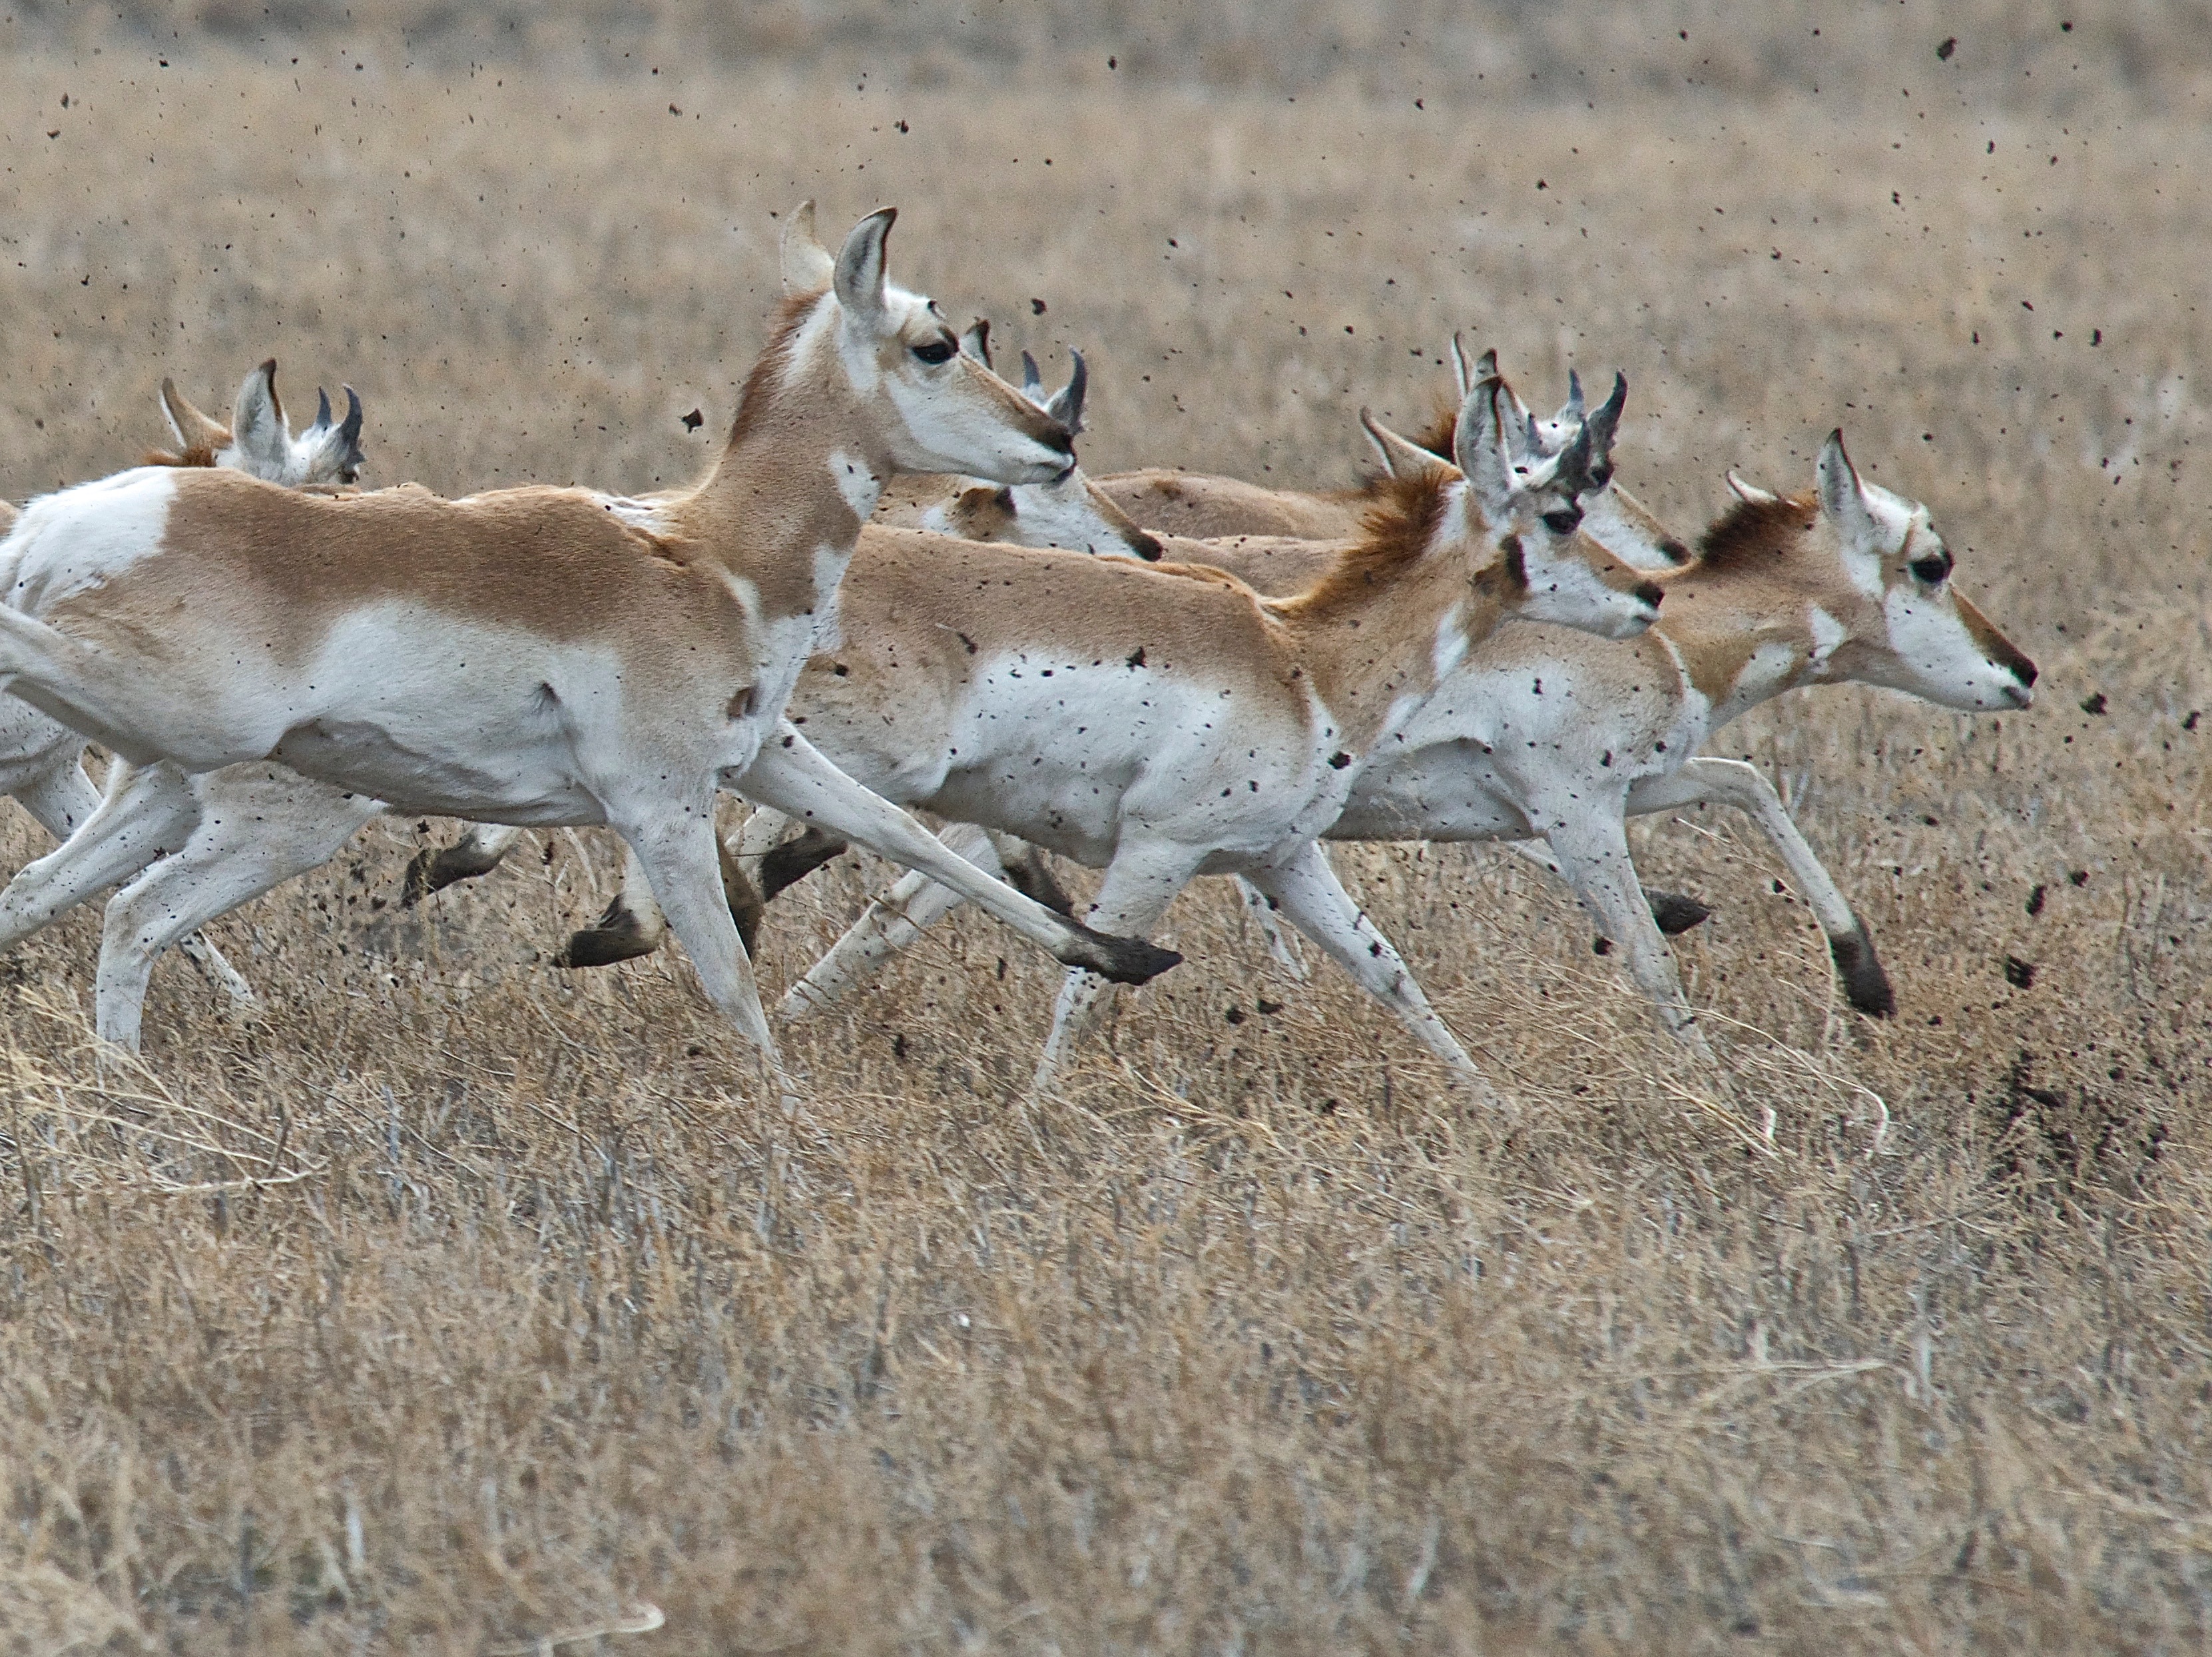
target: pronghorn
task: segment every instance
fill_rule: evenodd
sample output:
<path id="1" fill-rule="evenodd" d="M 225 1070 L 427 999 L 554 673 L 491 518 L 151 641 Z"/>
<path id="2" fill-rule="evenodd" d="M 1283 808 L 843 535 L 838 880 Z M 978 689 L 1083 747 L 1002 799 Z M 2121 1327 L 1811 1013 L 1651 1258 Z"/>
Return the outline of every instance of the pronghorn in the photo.
<path id="1" fill-rule="evenodd" d="M 1346 547 L 1330 577 L 1297 596 L 1270 601 L 1218 570 L 983 546 L 949 548 L 888 531 L 864 534 L 845 600 L 846 647 L 809 665 L 792 708 L 825 748 L 893 797 L 956 819 L 949 841 L 988 856 L 988 829 L 1011 833 L 1106 870 L 1090 920 L 1148 923 L 1198 874 L 1241 873 L 1480 1093 L 1489 1088 L 1389 943 L 1342 891 L 1315 838 L 1337 816 L 1361 769 L 1389 745 L 1463 654 L 1510 614 L 1549 619 L 1623 637 L 1643 631 L 1656 613 L 1658 587 L 1575 532 L 1591 454 L 1587 439 L 1516 477 L 1500 441 L 1501 385 L 1486 380 L 1466 399 L 1457 427 L 1464 481 L 1428 477 L 1381 490 L 1364 537 Z M 836 998 L 917 911 L 960 901 L 927 878 L 902 880 L 785 999 L 793 1016 Z M 1042 1089 L 1109 993 L 1097 977 L 1076 971 L 1065 980 L 1033 1086 Z"/>
<path id="2" fill-rule="evenodd" d="M 178 444 L 175 452 L 151 451 L 144 465 L 176 467 L 226 467 L 293 488 L 352 484 L 365 460 L 360 444 L 362 410 L 358 396 L 347 386 L 348 413 L 343 423 L 333 423 L 328 397 L 319 393 L 318 418 L 295 437 L 291 432 L 275 383 L 276 363 L 272 357 L 247 375 L 239 388 L 228 426 L 194 406 L 166 376 L 160 386 L 160 405 Z M 0 698 L 0 790 L 15 798 L 58 841 L 65 841 L 95 810 L 101 796 L 82 771 L 85 738 L 23 702 Z M 182 941 L 190 959 L 234 998 L 251 1002 L 252 991 L 212 946 L 193 935 Z M 13 527 L 21 510 L 0 502 L 0 533 Z"/>
<path id="3" fill-rule="evenodd" d="M 1160 559 L 1160 543 L 1102 496 L 1079 466 L 1066 477 L 1041 484 L 1004 485 L 945 474 L 902 476 L 888 484 L 871 522 L 876 526 L 921 528 L 961 539 Z M 635 868 L 625 877 L 625 889 L 594 928 L 578 932 L 555 959 L 568 966 L 600 966 L 650 953 L 660 944 L 665 931 Z M 418 851 L 406 869 L 400 903 L 408 907 L 449 885 L 490 873 L 511 850 L 523 831 L 506 825 L 473 825 L 458 842 Z M 1024 350 L 1024 395 L 1079 436 L 1089 375 L 1080 352 L 1071 352 L 1073 366 L 1069 384 L 1048 395 L 1032 356 Z M 1065 913 L 1071 905 L 1037 855 L 1007 845 L 1003 872 L 1017 889 Z M 726 888 L 749 953 L 765 900 L 725 849 L 723 869 Z M 816 832 L 811 839 L 781 855 L 777 886 L 839 854 L 842 845 Z M 962 350 L 990 369 L 989 322 L 979 318 L 961 336 Z"/>
<path id="4" fill-rule="evenodd" d="M 841 773 L 781 716 L 805 657 L 836 638 L 836 599 L 859 531 L 893 471 L 958 472 L 1024 484 L 1062 477 L 1075 462 L 1066 429 L 965 354 L 933 303 L 885 282 L 886 208 L 860 222 L 835 259 L 813 239 L 811 203 L 786 228 L 784 265 L 806 274 L 745 382 L 725 453 L 694 489 L 639 503 L 580 490 L 526 486 L 449 501 L 410 490 L 319 500 L 215 474 L 138 472 L 36 503 L 0 549 L 9 586 L 0 614 L 0 684 L 145 766 L 62 850 L 20 875 L 0 903 L 0 943 L 14 941 L 113 878 L 113 846 L 135 836 L 138 862 L 182 828 L 182 846 L 142 873 L 110 904 L 97 993 L 100 1033 L 133 1045 L 152 958 L 177 935 L 334 853 L 368 816 L 386 808 L 544 825 L 608 823 L 630 844 L 713 1002 L 751 1039 L 775 1086 L 791 1097 L 719 879 L 712 815 L 717 783 L 946 879 L 1064 961 L 1139 983 L 1180 959 L 1136 941 L 1104 937 L 1043 909 L 950 852 L 919 824 Z"/>
<path id="5" fill-rule="evenodd" d="M 1503 629 L 1464 661 L 1449 685 L 1408 722 L 1404 740 L 1367 770 L 1328 838 L 1342 840 L 1543 838 L 1559 872 L 1589 902 L 1605 935 L 1623 946 L 1632 977 L 1676 1033 L 1690 1033 L 1694 1019 L 1628 856 L 1624 818 L 1711 801 L 1742 808 L 1764 830 L 1825 932 L 1847 998 L 1862 1012 L 1889 1014 L 1895 1001 L 1867 930 L 1759 772 L 1747 763 L 1697 756 L 1711 734 L 1749 708 L 1796 686 L 1851 682 L 1885 685 L 1962 710 L 2008 711 L 2029 706 L 2037 669 L 1950 582 L 1953 562 L 1924 506 L 1860 479 L 1836 431 L 1822 447 L 1812 494 L 1784 498 L 1734 483 L 1741 499 L 1704 533 L 1697 562 L 1667 578 L 1663 619 L 1631 648 L 1595 648 L 1566 630 Z"/>

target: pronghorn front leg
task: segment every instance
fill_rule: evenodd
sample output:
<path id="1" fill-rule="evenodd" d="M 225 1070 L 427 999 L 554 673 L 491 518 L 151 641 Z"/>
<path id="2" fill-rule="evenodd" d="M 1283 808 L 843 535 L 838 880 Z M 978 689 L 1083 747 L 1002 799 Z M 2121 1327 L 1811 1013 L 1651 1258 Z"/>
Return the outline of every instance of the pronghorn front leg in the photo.
<path id="1" fill-rule="evenodd" d="M 1637 813 L 1677 808 L 1707 801 L 1735 806 L 1751 816 L 1765 834 L 1823 929 L 1848 1001 L 1857 1010 L 1875 1016 L 1893 1016 L 1896 999 L 1867 929 L 1799 830 L 1774 789 L 1755 767 L 1741 761 L 1702 757 L 1687 761 L 1674 775 L 1639 782 L 1629 791 L 1629 810 Z"/>
<path id="2" fill-rule="evenodd" d="M 632 850 L 670 929 L 686 951 L 708 997 L 754 1045 L 768 1078 L 787 1108 L 797 1104 L 759 999 L 757 984 L 720 878 L 712 795 L 688 806 L 675 807 L 617 825 Z"/>
<path id="3" fill-rule="evenodd" d="M 1281 913 L 1348 972 L 1361 987 L 1388 1008 L 1485 1103 L 1495 1106 L 1503 1101 L 1439 1015 L 1431 1008 L 1413 973 L 1386 936 L 1369 919 L 1342 886 L 1320 844 L 1310 842 L 1288 861 L 1274 868 L 1253 871 L 1250 883 L 1280 908 Z"/>
<path id="4" fill-rule="evenodd" d="M 1271 957 L 1285 975 L 1304 983 L 1310 975 L 1292 935 L 1282 925 L 1276 902 L 1246 876 L 1235 877 L 1239 898 L 1248 914 L 1260 928 Z"/>
<path id="5" fill-rule="evenodd" d="M 922 870 L 956 889 L 1067 965 L 1094 971 L 1118 982 L 1143 983 L 1182 959 L 1136 938 L 1104 935 L 1044 909 L 952 852 L 904 812 L 862 787 L 820 754 L 789 722 L 781 722 L 745 771 L 726 784 L 749 799 L 775 807 L 807 824 L 822 825 L 908 868 Z"/>
<path id="6" fill-rule="evenodd" d="M 876 899 L 787 994 L 780 1008 L 781 1016 L 794 1020 L 833 1003 L 966 900 L 960 894 L 927 874 L 909 871 Z M 995 837 L 972 825 L 950 825 L 939 837 L 944 844 L 988 873 L 997 866 Z"/>
<path id="7" fill-rule="evenodd" d="M 1134 933 L 1150 929 L 1203 862 L 1207 849 L 1164 842 L 1131 844 L 1126 841 L 1106 871 L 1086 922 L 1099 928 Z M 1048 1090 L 1070 1048 L 1095 1026 L 1112 998 L 1115 985 L 1096 973 L 1077 968 L 1066 974 L 1055 1006 L 1053 1025 L 1032 1080 L 1031 1095 L 1041 1096 Z"/>
<path id="8" fill-rule="evenodd" d="M 1569 881 L 1595 911 L 1604 934 L 1623 946 L 1632 979 L 1654 1006 L 1667 1029 L 1702 1057 L 1712 1056 L 1683 992 L 1674 961 L 1645 899 L 1629 852 L 1623 820 L 1602 803 L 1578 800 L 1569 813 L 1529 812 L 1533 820 L 1551 823 L 1546 836 Z"/>

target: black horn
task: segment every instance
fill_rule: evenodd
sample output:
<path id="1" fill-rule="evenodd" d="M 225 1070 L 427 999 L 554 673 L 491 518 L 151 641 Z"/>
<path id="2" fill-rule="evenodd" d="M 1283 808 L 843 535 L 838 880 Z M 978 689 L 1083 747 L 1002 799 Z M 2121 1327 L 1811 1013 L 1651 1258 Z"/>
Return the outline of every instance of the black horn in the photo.
<path id="1" fill-rule="evenodd" d="M 1087 389 L 1087 368 L 1081 352 L 1071 350 L 1073 369 L 1071 380 L 1044 405 L 1046 411 L 1066 425 L 1073 435 L 1079 435 L 1083 429 L 1083 411 Z"/>
<path id="2" fill-rule="evenodd" d="M 331 406 L 325 390 L 319 386 L 318 390 L 318 410 L 314 424 L 316 428 L 327 429 L 332 424 Z"/>

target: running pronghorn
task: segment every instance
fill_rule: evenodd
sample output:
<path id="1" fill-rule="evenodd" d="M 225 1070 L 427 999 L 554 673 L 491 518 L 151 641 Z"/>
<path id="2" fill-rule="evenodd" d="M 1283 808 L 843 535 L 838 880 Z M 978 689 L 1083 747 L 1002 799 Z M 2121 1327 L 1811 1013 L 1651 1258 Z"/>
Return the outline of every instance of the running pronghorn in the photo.
<path id="1" fill-rule="evenodd" d="M 1952 583 L 1953 559 L 1923 506 L 1860 478 L 1837 431 L 1823 445 L 1811 494 L 1781 497 L 1736 484 L 1741 500 L 1704 533 L 1697 562 L 1667 578 L 1664 619 L 1630 648 L 1597 647 L 1565 630 L 1504 629 L 1468 655 L 1448 686 L 1408 722 L 1403 740 L 1364 771 L 1328 838 L 1343 840 L 1545 840 L 1559 871 L 1591 906 L 1605 935 L 1623 947 L 1632 978 L 1677 1034 L 1691 1033 L 1694 1018 L 1628 855 L 1624 818 L 1712 801 L 1745 810 L 1767 835 L 1825 932 L 1847 998 L 1863 1012 L 1889 1014 L 1895 1001 L 1867 930 L 1759 771 L 1747 763 L 1697 756 L 1712 734 L 1751 707 L 1794 687 L 1855 681 L 1901 690 L 1953 709 L 2002 712 L 2028 707 L 2037 669 Z"/>
<path id="2" fill-rule="evenodd" d="M 145 768 L 59 851 L 18 877 L 0 904 L 0 944 L 15 940 L 118 874 L 97 868 L 119 839 L 182 847 L 143 872 L 110 905 L 97 994 L 100 1033 L 132 1045 L 152 958 L 179 935 L 331 855 L 369 815 L 386 808 L 544 825 L 609 823 L 629 843 L 712 1001 L 752 1039 L 774 1082 L 789 1094 L 719 877 L 712 809 L 718 783 L 945 878 L 1066 962 L 1139 983 L 1179 958 L 1138 941 L 1099 936 L 994 880 L 823 758 L 781 712 L 807 655 L 836 638 L 836 599 L 859 531 L 894 471 L 956 472 L 1023 484 L 1059 478 L 1074 464 L 1066 429 L 967 355 L 930 301 L 886 284 L 887 208 L 860 222 L 835 259 L 812 238 L 811 204 L 792 216 L 784 260 L 810 274 L 746 381 L 725 454 L 694 489 L 639 503 L 575 489 L 526 486 L 448 502 L 416 490 L 317 499 L 218 474 L 142 471 L 35 503 L 0 550 L 10 584 L 0 616 L 0 682 Z"/>
<path id="3" fill-rule="evenodd" d="M 234 400 L 231 423 L 226 425 L 195 407 L 167 377 L 161 386 L 161 405 L 178 444 L 176 452 L 150 452 L 146 465 L 178 467 L 226 467 L 290 487 L 322 487 L 353 484 L 365 460 L 359 443 L 362 412 L 357 395 L 347 386 L 348 415 L 342 423 L 333 423 L 328 397 L 319 393 L 319 417 L 295 437 L 291 431 L 276 387 L 276 362 L 270 358 L 245 377 Z M 85 738 L 22 701 L 0 697 L 0 790 L 15 798 L 58 841 L 64 841 L 93 813 L 101 797 L 82 770 Z M 251 990 L 214 947 L 194 935 L 182 941 L 190 958 L 236 999 L 252 1001 Z M 14 505 L 0 502 L 0 531 L 12 527 L 21 514 Z"/>
<path id="4" fill-rule="evenodd" d="M 954 819 L 953 844 L 982 856 L 995 830 L 1104 868 L 1092 923 L 1148 925 L 1196 874 L 1241 873 L 1480 1093 L 1489 1088 L 1389 943 L 1344 892 L 1316 843 L 1369 764 L 1397 737 L 1467 652 L 1510 615 L 1555 621 L 1621 638 L 1644 631 L 1656 612 L 1659 588 L 1577 533 L 1576 498 L 1592 460 L 1587 439 L 1516 476 L 1501 442 L 1502 385 L 1485 381 L 1462 405 L 1455 445 L 1465 478 L 1431 475 L 1381 490 L 1363 538 L 1345 548 L 1330 577 L 1297 596 L 1271 601 L 1218 570 L 987 546 L 951 546 L 896 531 L 864 533 L 845 599 L 845 648 L 810 665 L 792 705 L 818 743 L 890 796 Z M 916 911 L 960 901 L 925 878 L 902 881 L 786 999 L 793 1016 L 836 998 Z M 1065 980 L 1035 1084 L 1041 1089 L 1103 1002 L 1109 986 L 1079 971 Z"/>
<path id="5" fill-rule="evenodd" d="M 871 522 L 878 526 L 920 528 L 968 539 L 1098 553 L 1124 553 L 1152 562 L 1161 557 L 1160 543 L 1102 496 L 1079 467 L 1063 478 L 1040 484 L 1003 485 L 945 474 L 902 476 L 888 485 Z M 659 946 L 666 931 L 636 868 L 625 874 L 624 891 L 594 928 L 577 933 L 555 959 L 559 966 L 602 966 L 649 953 Z M 406 869 L 401 903 L 406 907 L 450 885 L 488 874 L 508 854 L 523 832 L 511 825 L 477 824 L 454 844 L 418 851 Z M 1089 375 L 1082 356 L 1075 351 L 1069 384 L 1048 396 L 1033 358 L 1024 351 L 1024 395 L 1077 436 L 1081 432 Z M 1072 907 L 1037 854 L 1009 843 L 1004 849 L 1004 874 L 1017 889 L 1065 913 Z M 764 876 L 777 889 L 841 852 L 843 845 L 817 830 L 780 853 Z M 722 869 L 726 889 L 749 953 L 766 900 L 725 847 Z M 979 318 L 961 337 L 961 350 L 990 368 L 989 322 Z M 787 274 L 803 283 L 810 273 L 802 269 Z M 787 820 L 773 813 L 761 814 L 781 825 Z"/>

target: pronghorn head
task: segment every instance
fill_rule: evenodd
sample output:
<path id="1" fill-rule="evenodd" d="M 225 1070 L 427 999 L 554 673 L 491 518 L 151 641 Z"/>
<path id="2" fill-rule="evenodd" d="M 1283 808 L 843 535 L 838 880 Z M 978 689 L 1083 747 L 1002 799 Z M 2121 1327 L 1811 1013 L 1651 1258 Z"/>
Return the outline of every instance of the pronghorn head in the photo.
<path id="1" fill-rule="evenodd" d="M 1905 691 L 1950 708 L 2002 712 L 2030 706 L 2038 669 L 1954 587 L 1954 562 L 1925 506 L 1862 479 L 1836 430 L 1829 435 L 1816 463 L 1815 489 L 1809 496 L 1779 496 L 1729 476 L 1740 503 L 1707 531 L 1701 567 L 1723 571 L 1734 568 L 1809 588 L 1810 678 L 1819 682 L 1856 681 Z"/>
<path id="2" fill-rule="evenodd" d="M 1522 467 L 1513 463 L 1506 426 L 1514 415 L 1513 394 L 1502 379 L 1492 375 L 1476 382 L 1462 404 L 1453 441 L 1457 465 L 1466 479 L 1466 509 L 1486 539 L 1504 550 L 1508 575 L 1523 592 L 1515 609 L 1526 618 L 1558 623 L 1616 639 L 1641 634 L 1656 618 L 1662 594 L 1658 585 L 1583 533 L 1579 496 L 1592 485 L 1593 436 L 1587 424 L 1559 452 Z"/>
<path id="3" fill-rule="evenodd" d="M 1062 422 L 1035 405 L 975 358 L 962 351 L 958 339 L 933 302 L 887 283 L 884 247 L 896 210 L 881 209 L 857 223 L 834 259 L 815 238 L 813 205 L 808 201 L 791 214 L 782 238 L 782 274 L 787 294 L 815 296 L 808 335 L 818 326 L 834 344 L 834 361 L 853 396 L 878 419 L 877 439 L 890 466 L 899 472 L 959 473 L 1011 484 L 1044 484 L 1067 476 L 1075 464 L 1072 435 Z"/>
<path id="4" fill-rule="evenodd" d="M 1007 521 L 997 534 L 972 538 L 1015 541 L 1026 545 L 1103 553 L 1126 553 L 1150 562 L 1162 556 L 1158 542 L 1078 469 L 1054 481 L 999 490 Z M 1059 391 L 1046 393 L 1036 360 L 1026 350 L 1022 353 L 1024 396 L 1076 436 L 1081 435 L 1089 371 L 1081 353 L 1071 350 L 1072 377 Z M 963 336 L 963 350 L 978 356 L 988 368 L 988 323 L 981 320 Z"/>
<path id="5" fill-rule="evenodd" d="M 225 427 L 196 407 L 178 391 L 173 380 L 165 377 L 161 388 L 161 407 L 180 448 L 176 454 L 157 453 L 147 456 L 148 464 L 189 466 L 226 466 L 289 487 L 353 484 L 366 460 L 359 443 L 363 414 L 357 394 L 347 386 L 349 411 L 343 423 L 334 423 L 328 395 L 319 392 L 318 419 L 295 438 L 291 433 L 275 387 L 276 362 L 270 358 L 247 375 L 235 398 L 231 424 Z"/>

